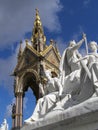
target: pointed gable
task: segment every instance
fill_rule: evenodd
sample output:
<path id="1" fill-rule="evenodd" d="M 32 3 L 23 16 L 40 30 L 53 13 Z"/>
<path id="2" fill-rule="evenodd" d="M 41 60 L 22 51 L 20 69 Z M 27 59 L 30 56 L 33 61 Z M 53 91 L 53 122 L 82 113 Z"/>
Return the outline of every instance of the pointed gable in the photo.
<path id="1" fill-rule="evenodd" d="M 43 55 L 45 58 L 46 59 L 52 64 L 53 64 L 58 67 L 59 66 L 60 58 L 60 57 L 56 50 L 54 46 L 51 45 L 47 47 L 45 51 L 44 49 Z"/>
<path id="2" fill-rule="evenodd" d="M 19 61 L 18 62 L 15 69 L 14 68 L 14 72 L 20 71 L 22 68 L 22 70 L 25 69 L 25 68 L 33 63 L 34 64 L 37 60 L 39 56 L 39 54 L 33 47 L 28 44 L 26 44 L 26 46 Z"/>

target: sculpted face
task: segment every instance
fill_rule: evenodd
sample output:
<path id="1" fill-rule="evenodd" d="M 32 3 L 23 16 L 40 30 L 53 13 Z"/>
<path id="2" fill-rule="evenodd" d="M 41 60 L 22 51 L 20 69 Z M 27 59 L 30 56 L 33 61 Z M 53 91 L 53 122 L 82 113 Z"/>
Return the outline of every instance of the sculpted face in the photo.
<path id="1" fill-rule="evenodd" d="M 46 70 L 46 74 L 48 77 L 52 77 L 51 70 Z"/>
<path id="2" fill-rule="evenodd" d="M 76 43 L 74 39 L 73 41 L 71 41 L 69 42 L 69 46 L 72 47 L 76 45 Z"/>
<path id="3" fill-rule="evenodd" d="M 95 41 L 91 41 L 93 42 L 90 42 L 90 47 L 91 51 L 96 51 L 97 49 L 97 43 Z"/>

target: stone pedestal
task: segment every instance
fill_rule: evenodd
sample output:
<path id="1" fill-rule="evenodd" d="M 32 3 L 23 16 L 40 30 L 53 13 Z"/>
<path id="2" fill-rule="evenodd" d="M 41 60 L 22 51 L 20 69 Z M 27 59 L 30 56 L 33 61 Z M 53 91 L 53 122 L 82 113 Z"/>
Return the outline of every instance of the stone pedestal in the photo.
<path id="1" fill-rule="evenodd" d="M 38 120 L 40 121 L 35 122 L 30 125 L 25 125 L 20 129 L 23 130 L 98 130 L 98 97 L 94 97 L 94 98 L 89 99 L 85 101 L 84 102 L 77 105 L 75 105 L 66 109 L 67 110 L 63 110 L 61 109 L 55 110 L 49 113 L 45 116 L 45 118 Z"/>

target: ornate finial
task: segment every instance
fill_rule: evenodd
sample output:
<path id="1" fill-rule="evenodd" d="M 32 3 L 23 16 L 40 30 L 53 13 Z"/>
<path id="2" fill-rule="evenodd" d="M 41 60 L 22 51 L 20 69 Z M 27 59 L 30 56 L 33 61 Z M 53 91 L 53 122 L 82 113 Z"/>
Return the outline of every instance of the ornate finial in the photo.
<path id="1" fill-rule="evenodd" d="M 38 9 L 34 9 L 36 10 L 36 17 L 34 25 L 37 26 L 35 25 L 40 26 L 42 25 L 42 24 L 40 20 L 39 11 Z"/>
<path id="2" fill-rule="evenodd" d="M 39 13 L 39 11 L 36 7 L 35 11 L 36 9 L 36 15 L 40 14 Z"/>
<path id="3" fill-rule="evenodd" d="M 50 44 L 53 45 L 54 43 L 53 39 L 50 39 Z"/>
<path id="4" fill-rule="evenodd" d="M 40 20 L 39 11 L 38 9 L 34 9 L 36 10 L 36 20 L 38 20 L 41 22 Z M 38 22 L 39 21 L 37 21 L 37 22 Z"/>
<path id="5" fill-rule="evenodd" d="M 34 25 L 32 33 L 31 41 L 33 45 L 34 48 L 38 50 L 41 51 L 43 51 L 44 46 L 45 48 L 46 37 L 45 37 L 43 29 L 41 19 L 40 21 L 39 10 L 38 9 L 34 9 L 36 10 L 36 15 L 34 23 Z M 39 45 L 39 46 L 38 47 L 38 45 Z M 38 49 L 38 48 L 39 48 L 40 49 Z"/>

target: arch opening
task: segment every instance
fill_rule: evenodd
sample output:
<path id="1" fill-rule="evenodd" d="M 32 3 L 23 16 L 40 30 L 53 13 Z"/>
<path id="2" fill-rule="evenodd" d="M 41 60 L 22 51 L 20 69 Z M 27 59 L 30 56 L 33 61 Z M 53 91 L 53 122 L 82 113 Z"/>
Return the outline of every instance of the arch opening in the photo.
<path id="1" fill-rule="evenodd" d="M 26 72 L 22 78 L 23 90 L 24 95 L 23 102 L 23 113 L 24 119 L 25 119 L 29 118 L 32 114 L 36 104 L 36 102 L 39 98 L 39 89 L 38 80 L 36 78 L 35 74 L 32 72 Z"/>
<path id="2" fill-rule="evenodd" d="M 23 89 L 24 95 L 27 90 L 28 92 L 28 88 L 32 88 L 31 89 L 33 92 L 36 98 L 37 101 L 39 98 L 39 89 L 38 82 L 35 75 L 33 74 L 35 73 L 29 72 L 28 72 L 24 75 L 23 80 Z"/>
<path id="3" fill-rule="evenodd" d="M 31 88 L 29 87 L 27 92 L 25 92 L 25 96 L 23 100 L 23 116 L 24 120 L 28 119 L 31 115 L 32 116 L 34 110 L 36 105 L 36 98 Z"/>

